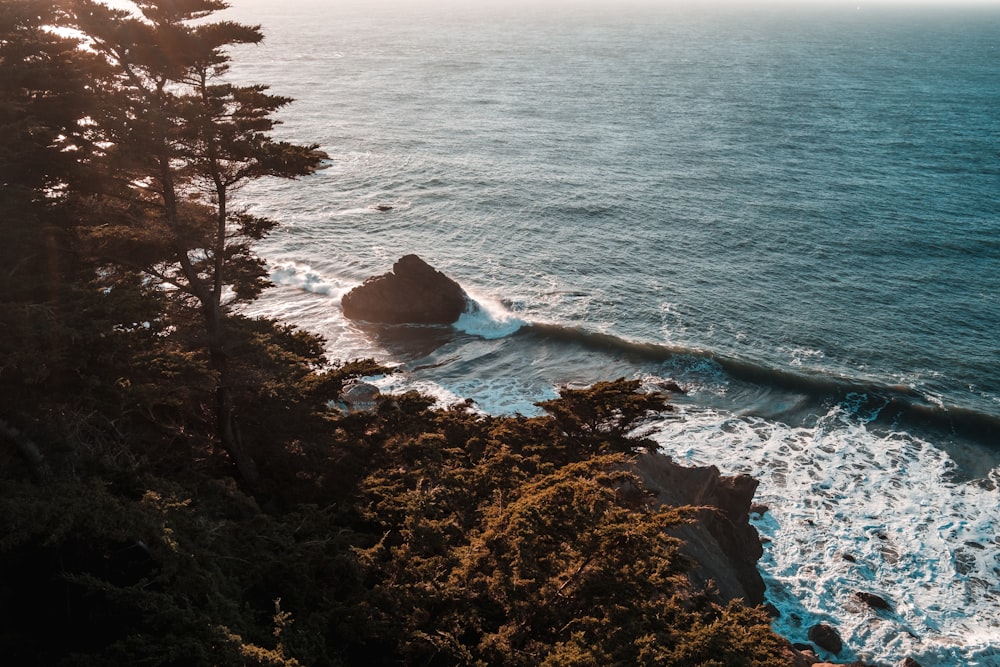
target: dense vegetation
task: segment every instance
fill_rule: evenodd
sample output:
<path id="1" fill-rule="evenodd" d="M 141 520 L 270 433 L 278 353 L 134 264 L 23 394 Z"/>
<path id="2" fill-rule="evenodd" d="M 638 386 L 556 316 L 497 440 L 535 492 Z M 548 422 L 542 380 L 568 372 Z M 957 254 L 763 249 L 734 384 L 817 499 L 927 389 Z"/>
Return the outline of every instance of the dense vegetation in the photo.
<path id="1" fill-rule="evenodd" d="M 329 362 L 321 339 L 278 322 L 241 316 L 238 307 L 267 287 L 266 272 L 252 245 L 276 225 L 240 209 L 233 195 L 250 178 L 307 176 L 325 157 L 315 148 L 275 141 L 273 112 L 289 102 L 260 87 L 226 83 L 227 46 L 261 40 L 257 27 L 205 20 L 225 5 L 218 0 L 137 0 L 132 13 L 86 0 L 4 0 L 0 7 L 0 514 L 0 651 L 6 665 L 780 665 L 783 645 L 762 613 L 691 588 L 670 527 L 686 520 L 684 509 L 657 506 L 626 463 L 646 443 L 629 434 L 650 411 L 666 409 L 662 396 L 638 393 L 632 381 L 602 383 L 543 404 L 546 417 L 488 418 L 464 404 L 440 411 L 416 393 L 383 398 L 374 411 L 345 414 L 328 407 L 348 381 L 380 370 L 372 362 Z"/>

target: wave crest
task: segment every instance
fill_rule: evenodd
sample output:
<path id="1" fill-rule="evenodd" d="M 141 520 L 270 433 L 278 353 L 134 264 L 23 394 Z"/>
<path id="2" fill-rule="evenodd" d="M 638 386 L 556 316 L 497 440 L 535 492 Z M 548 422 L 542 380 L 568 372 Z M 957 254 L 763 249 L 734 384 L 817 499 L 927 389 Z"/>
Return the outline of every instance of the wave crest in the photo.
<path id="1" fill-rule="evenodd" d="M 339 298 L 350 289 L 351 285 L 344 284 L 323 274 L 309 265 L 291 261 L 271 264 L 269 277 L 272 282 L 278 285 L 295 287 L 307 292 Z"/>
<path id="2" fill-rule="evenodd" d="M 494 339 L 507 337 L 515 333 L 527 323 L 516 317 L 499 302 L 484 296 L 468 296 L 466 309 L 454 324 L 455 328 L 468 334 L 486 339 Z"/>

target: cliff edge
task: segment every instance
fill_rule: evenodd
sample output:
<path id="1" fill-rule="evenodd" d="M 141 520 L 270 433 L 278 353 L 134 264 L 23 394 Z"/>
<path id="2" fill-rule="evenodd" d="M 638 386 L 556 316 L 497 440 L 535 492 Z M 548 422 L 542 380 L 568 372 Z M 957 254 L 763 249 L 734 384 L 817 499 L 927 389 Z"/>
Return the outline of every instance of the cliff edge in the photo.
<path id="1" fill-rule="evenodd" d="M 703 508 L 695 513 L 696 522 L 674 529 L 673 534 L 685 542 L 682 552 L 696 564 L 689 575 L 699 588 L 712 581 L 723 599 L 742 599 L 750 606 L 763 605 L 765 585 L 757 567 L 757 561 L 764 554 L 759 535 L 749 521 L 752 500 L 758 484 L 757 480 L 747 475 L 723 476 L 716 467 L 686 467 L 673 462 L 670 457 L 657 453 L 646 453 L 638 457 L 635 465 L 648 490 L 663 504 L 673 506 L 690 505 Z"/>

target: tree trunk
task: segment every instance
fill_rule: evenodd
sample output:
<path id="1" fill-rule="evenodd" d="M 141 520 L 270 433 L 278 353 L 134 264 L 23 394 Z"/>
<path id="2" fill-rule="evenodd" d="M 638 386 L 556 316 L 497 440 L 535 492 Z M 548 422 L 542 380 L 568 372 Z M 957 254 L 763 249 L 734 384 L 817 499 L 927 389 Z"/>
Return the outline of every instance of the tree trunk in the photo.
<path id="1" fill-rule="evenodd" d="M 259 472 L 255 462 L 244 446 L 236 421 L 235 403 L 232 392 L 228 367 L 228 358 L 224 348 L 224 326 L 223 315 L 218 307 L 205 307 L 205 313 L 209 352 L 211 364 L 217 375 L 218 383 L 216 390 L 216 430 L 222 447 L 232 459 L 243 482 L 252 487 L 259 481 Z"/>
<path id="2" fill-rule="evenodd" d="M 259 472 L 255 462 L 246 450 L 242 441 L 236 421 L 234 403 L 230 387 L 223 383 L 221 376 L 220 383 L 216 390 L 217 403 L 216 414 L 216 426 L 222 447 L 229 455 L 235 464 L 240 477 L 248 486 L 255 486 L 259 479 Z"/>

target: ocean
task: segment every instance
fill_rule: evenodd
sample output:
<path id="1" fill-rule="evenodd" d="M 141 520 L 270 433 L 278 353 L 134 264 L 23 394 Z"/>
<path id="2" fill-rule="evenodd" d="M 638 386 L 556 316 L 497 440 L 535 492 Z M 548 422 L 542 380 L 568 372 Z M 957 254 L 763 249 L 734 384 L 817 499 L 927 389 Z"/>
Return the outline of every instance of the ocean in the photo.
<path id="1" fill-rule="evenodd" d="M 275 285 L 249 312 L 281 318 L 325 337 L 332 359 L 377 358 L 400 372 L 374 381 L 387 392 L 418 387 L 445 403 L 471 397 L 485 413 L 532 414 L 561 388 L 621 377 L 640 379 L 650 390 L 677 382 L 676 411 L 648 424 L 658 445 L 677 461 L 752 475 L 762 481 L 756 499 L 771 509 L 753 521 L 767 542 L 760 566 L 771 602 L 781 611 L 774 628 L 796 642 L 818 621 L 836 626 L 848 647 L 837 659 L 864 659 L 893 665 L 910 655 L 926 667 L 1000 665 L 1000 6 L 943 7 L 833 3 L 817 8 L 655 2 L 327 2 L 323 0 L 234 0 L 225 17 L 263 25 L 265 44 L 234 49 L 233 80 L 263 82 L 297 100 L 281 113 L 280 138 L 319 145 L 331 155 L 327 168 L 309 180 L 257 182 L 240 193 L 244 206 L 283 223 L 260 247 Z M 454 327 L 379 327 L 344 320 L 339 297 L 412 252 L 461 283 L 475 303 Z M 884 596 L 893 610 L 877 612 L 856 601 L 858 590 Z"/>

